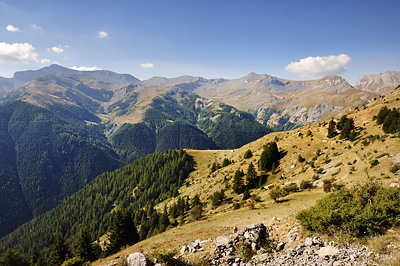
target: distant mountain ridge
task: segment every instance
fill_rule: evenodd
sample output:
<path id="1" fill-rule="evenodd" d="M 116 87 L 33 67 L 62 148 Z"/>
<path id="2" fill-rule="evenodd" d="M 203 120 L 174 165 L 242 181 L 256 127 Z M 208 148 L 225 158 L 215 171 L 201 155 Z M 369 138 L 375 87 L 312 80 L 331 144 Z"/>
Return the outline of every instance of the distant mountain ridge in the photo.
<path id="1" fill-rule="evenodd" d="M 278 129 L 286 129 L 303 125 L 317 122 L 324 119 L 337 116 L 350 109 L 363 104 L 374 98 L 377 94 L 373 91 L 365 91 L 360 88 L 353 88 L 349 83 L 339 76 L 326 77 L 318 80 L 302 81 L 295 81 L 283 79 L 264 74 L 251 73 L 241 78 L 229 80 L 221 79 L 206 79 L 199 77 L 184 76 L 171 79 L 157 77 L 142 82 L 142 84 L 147 84 L 167 86 L 175 86 L 195 93 L 205 98 L 220 101 L 233 106 L 240 110 L 252 113 L 260 123 L 275 127 Z"/>
<path id="2" fill-rule="evenodd" d="M 41 77 L 49 76 L 78 75 L 87 75 L 92 77 L 97 80 L 106 82 L 121 86 L 126 84 L 135 83 L 140 83 L 140 80 L 136 78 L 129 74 L 118 74 L 114 72 L 106 70 L 86 71 L 79 71 L 68 68 L 63 67 L 56 64 L 51 65 L 38 70 L 32 70 L 22 71 L 16 72 L 12 78 L 4 78 L 0 77 L 0 94 L 5 92 L 11 89 L 19 86 L 34 79 Z"/>
<path id="3" fill-rule="evenodd" d="M 400 83 L 400 71 L 387 71 L 374 75 L 365 75 L 360 77 L 355 86 L 355 87 L 368 91 L 385 94 L 386 93 L 390 92 L 395 87 L 399 85 Z"/>
<path id="4" fill-rule="evenodd" d="M 387 71 L 376 75 L 362 76 L 354 87 L 342 78 L 338 76 L 325 77 L 317 80 L 297 81 L 282 79 L 264 74 L 251 73 L 243 77 L 229 80 L 220 78 L 214 79 L 207 79 L 200 77 L 184 76 L 173 78 L 155 77 L 142 81 L 128 74 L 118 74 L 111 71 L 102 70 L 94 71 L 79 71 L 52 64 L 54 65 L 37 70 L 16 72 L 12 79 L 0 78 L 0 94 L 10 90 L 34 79 L 47 76 L 68 76 L 75 77 L 80 81 L 85 75 L 96 81 L 91 83 L 92 88 L 104 88 L 108 90 L 114 87 L 120 101 L 126 96 L 121 89 L 116 88 L 130 84 L 145 86 L 148 88 L 157 87 L 161 90 L 176 87 L 192 92 L 207 99 L 221 102 L 233 106 L 242 111 L 250 112 L 261 124 L 268 125 L 278 130 L 293 128 L 337 116 L 355 107 L 367 103 L 381 94 L 390 91 L 400 83 L 400 71 Z"/>

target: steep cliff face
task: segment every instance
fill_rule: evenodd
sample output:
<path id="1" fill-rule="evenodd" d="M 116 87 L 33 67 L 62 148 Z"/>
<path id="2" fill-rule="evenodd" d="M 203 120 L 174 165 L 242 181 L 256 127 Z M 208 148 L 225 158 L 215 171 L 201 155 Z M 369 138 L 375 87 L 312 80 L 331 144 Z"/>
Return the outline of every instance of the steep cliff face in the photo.
<path id="1" fill-rule="evenodd" d="M 377 93 L 382 94 L 389 92 L 395 88 L 400 85 L 400 71 L 387 71 L 374 75 L 367 75 L 361 76 L 359 80 L 357 82 L 355 87 L 358 88 L 368 91 Z"/>

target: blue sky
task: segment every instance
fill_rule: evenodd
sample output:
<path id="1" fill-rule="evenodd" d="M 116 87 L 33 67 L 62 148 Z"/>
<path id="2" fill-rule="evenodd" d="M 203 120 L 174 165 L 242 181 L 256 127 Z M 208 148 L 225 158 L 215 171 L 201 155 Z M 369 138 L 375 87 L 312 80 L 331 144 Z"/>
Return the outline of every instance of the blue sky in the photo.
<path id="1" fill-rule="evenodd" d="M 207 78 L 238 78 L 252 72 L 296 80 L 311 79 L 337 74 L 354 84 L 362 74 L 375 74 L 388 70 L 400 71 L 400 0 L 362 1 L 306 1 L 216 0 L 212 1 L 176 0 L 143 0 L 139 1 L 97 0 L 74 1 L 70 0 L 44 1 L 0 0 L 0 76 L 11 77 L 15 71 L 40 68 L 55 63 L 68 67 L 92 67 L 130 74 L 142 80 L 155 76 L 174 77 L 185 75 L 201 76 Z"/>

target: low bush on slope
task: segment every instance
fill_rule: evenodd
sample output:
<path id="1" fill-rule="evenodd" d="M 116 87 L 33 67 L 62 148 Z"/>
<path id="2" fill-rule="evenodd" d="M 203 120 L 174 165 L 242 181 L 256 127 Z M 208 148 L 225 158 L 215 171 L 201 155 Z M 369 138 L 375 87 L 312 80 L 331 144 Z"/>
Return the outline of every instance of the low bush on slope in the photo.
<path id="1" fill-rule="evenodd" d="M 312 231 L 318 231 L 333 232 L 337 230 L 357 237 L 370 236 L 383 233 L 392 226 L 400 224 L 400 188 L 386 187 L 372 183 L 359 187 L 355 187 L 351 189 L 340 189 L 319 200 L 316 205 L 297 214 L 297 218 L 303 227 Z"/>

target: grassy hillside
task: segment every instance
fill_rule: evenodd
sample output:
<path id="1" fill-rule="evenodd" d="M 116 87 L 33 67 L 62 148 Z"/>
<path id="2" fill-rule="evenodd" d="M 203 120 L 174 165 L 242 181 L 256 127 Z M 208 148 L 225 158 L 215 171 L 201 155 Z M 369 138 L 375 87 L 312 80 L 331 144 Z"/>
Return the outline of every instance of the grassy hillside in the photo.
<path id="1" fill-rule="evenodd" d="M 354 141 L 340 139 L 339 135 L 328 139 L 328 121 L 298 129 L 293 131 L 272 133 L 238 149 L 230 150 L 210 150 L 206 151 L 188 150 L 188 153 L 197 161 L 196 169 L 186 181 L 185 185 L 180 190 L 181 195 L 192 197 L 197 194 L 206 205 L 203 219 L 192 222 L 188 216 L 185 224 L 140 242 L 113 256 L 96 261 L 93 265 L 107 265 L 133 252 L 143 252 L 150 255 L 155 250 L 162 251 L 180 247 L 197 239 L 214 239 L 224 233 L 230 233 L 233 226 L 241 227 L 253 223 L 263 223 L 267 225 L 273 225 L 276 230 L 273 237 L 280 238 L 296 225 L 295 216 L 299 211 L 314 205 L 321 198 L 328 194 L 323 189 L 324 180 L 332 180 L 333 184 L 348 187 L 358 186 L 373 181 L 385 186 L 399 182 L 400 172 L 397 167 L 400 163 L 399 133 L 386 134 L 376 122 L 375 118 L 382 107 L 400 108 L 400 88 L 394 92 L 371 103 L 348 113 L 347 117 L 353 119 L 358 135 Z M 279 149 L 286 152 L 275 172 L 266 173 L 268 179 L 261 189 L 252 189 L 250 199 L 243 200 L 243 194 L 237 194 L 232 191 L 234 173 L 240 168 L 245 174 L 251 162 L 257 166 L 265 144 L 276 140 Z M 281 198 L 276 203 L 270 196 L 272 186 L 286 187 L 292 182 L 300 185 L 302 181 L 311 181 L 317 188 L 299 190 Z M 225 199 L 221 206 L 213 208 L 210 198 L 215 192 L 224 189 Z M 213 172 L 210 170 L 215 162 L 221 165 L 226 158 L 232 163 Z M 377 237 L 373 245 L 382 245 L 383 238 Z M 245 159 L 244 154 L 250 149 L 253 157 Z M 207 250 L 197 255 L 201 257 L 209 254 Z M 235 203 L 239 204 L 240 208 L 235 210 Z M 167 203 L 172 205 L 173 199 Z M 257 174 L 261 173 L 257 168 Z"/>
<path id="2" fill-rule="evenodd" d="M 179 247 L 197 239 L 215 238 L 223 233 L 231 231 L 234 225 L 241 227 L 248 224 L 261 222 L 267 225 L 274 225 L 278 224 L 282 233 L 296 225 L 295 216 L 299 211 L 314 205 L 321 198 L 325 196 L 324 185 L 328 181 L 335 187 L 350 187 L 357 186 L 370 182 L 377 182 L 385 186 L 398 182 L 400 165 L 400 156 L 399 133 L 385 133 L 382 129 L 382 125 L 377 125 L 376 117 L 382 108 L 400 108 L 400 88 L 392 93 L 360 108 L 350 111 L 346 116 L 354 121 L 354 130 L 356 134 L 352 141 L 341 138 L 340 128 L 334 137 L 328 138 L 329 121 L 327 121 L 286 132 L 274 132 L 237 149 L 227 150 L 187 150 L 187 154 L 194 158 L 197 169 L 186 178 L 186 174 L 175 171 L 168 171 L 143 164 L 141 159 L 135 163 L 145 167 L 142 175 L 148 175 L 147 182 L 138 185 L 139 191 L 142 186 L 151 194 L 159 189 L 165 180 L 159 184 L 152 183 L 159 178 L 155 174 L 166 174 L 173 179 L 176 185 L 174 189 L 165 187 L 165 195 L 152 201 L 158 214 L 147 212 L 153 209 L 152 204 L 144 206 L 131 197 L 132 193 L 136 196 L 136 181 L 128 181 L 134 169 L 124 168 L 113 174 L 115 178 L 107 179 L 109 172 L 99 178 L 102 187 L 109 188 L 117 184 L 111 192 L 106 189 L 98 201 L 104 204 L 101 210 L 106 220 L 110 220 L 108 204 L 115 204 L 116 208 L 133 208 L 137 203 L 142 210 L 134 215 L 140 232 L 147 228 L 164 214 L 168 214 L 171 229 L 164 232 L 159 229 L 144 232 L 147 239 L 127 248 L 120 253 L 93 263 L 93 265 L 108 265 L 117 257 L 121 258 L 128 253 L 139 251 L 150 253 L 154 250 L 164 250 Z M 48 246 L 52 243 L 48 235 L 54 236 L 57 230 L 63 232 L 73 244 L 78 229 L 76 224 L 90 226 L 96 238 L 106 232 L 108 223 L 97 224 L 96 214 L 91 214 L 91 204 L 98 194 L 96 185 L 92 185 L 76 194 L 83 193 L 78 201 L 73 201 L 74 197 L 56 213 L 51 213 L 47 216 L 67 217 L 71 213 L 88 215 L 85 220 L 78 223 L 64 218 L 67 224 L 60 223 L 59 228 L 45 233 L 37 230 Z M 269 171 L 262 171 L 259 162 L 269 143 L 276 143 L 281 159 Z M 171 211 L 185 199 L 193 199 L 197 195 L 203 204 L 202 218 L 198 219 L 187 211 L 193 204 L 177 215 Z M 248 186 L 248 193 L 234 193 L 234 177 L 238 171 L 243 173 L 243 184 L 248 185 L 251 175 L 262 177 L 260 182 Z M 2 240 L 1 247 L 13 246 L 22 248 L 21 243 L 16 244 L 31 227 L 27 224 Z M 271 193 L 277 188 L 282 188 L 286 193 L 274 198 Z M 218 120 L 218 113 L 213 108 L 213 112 L 208 118 L 212 121 Z M 31 247 L 37 236 L 32 236 L 31 242 L 25 243 L 24 250 Z M 223 195 L 218 205 L 213 203 L 216 196 Z M 302 185 L 306 183 L 313 184 L 313 189 Z M 35 228 L 45 222 L 38 219 Z M 147 203 L 149 198 L 143 197 L 140 202 Z M 279 239 L 281 232 L 277 231 L 274 236 Z M 250 175 L 251 166 L 255 167 Z M 87 206 L 82 209 L 76 206 Z M 72 232 L 67 230 L 73 226 Z M 179 193 L 175 190 L 180 186 Z"/>

